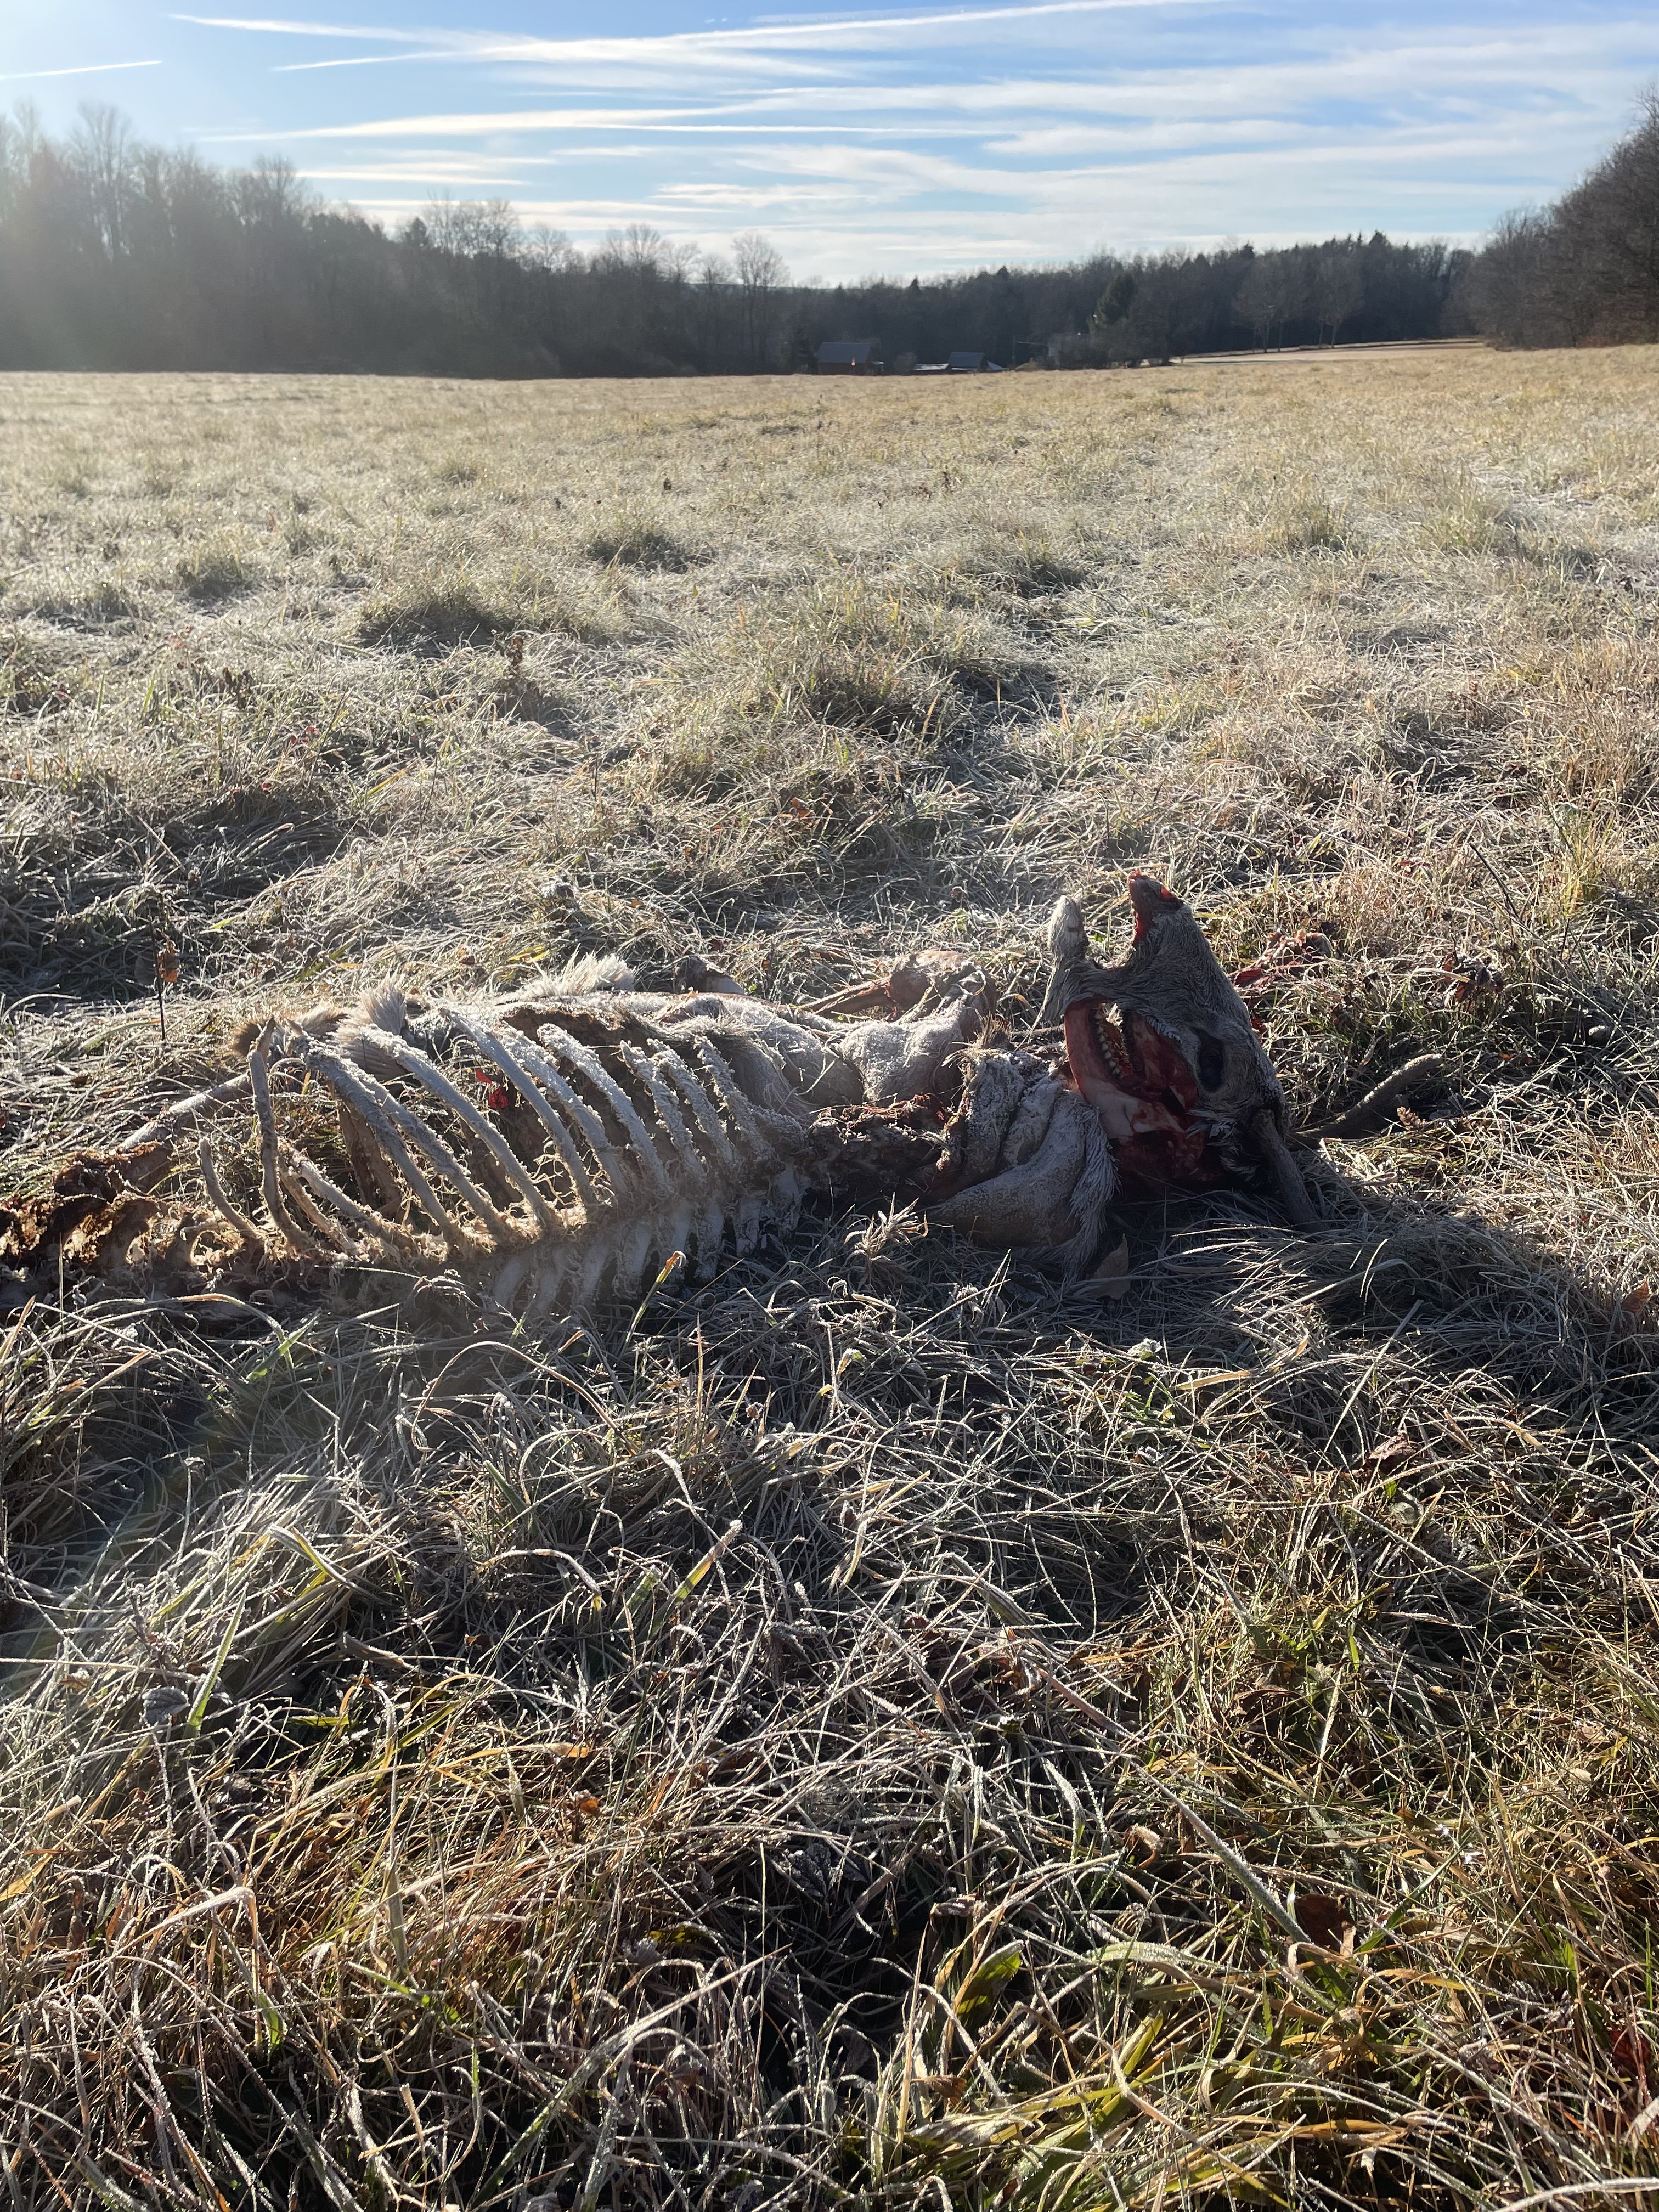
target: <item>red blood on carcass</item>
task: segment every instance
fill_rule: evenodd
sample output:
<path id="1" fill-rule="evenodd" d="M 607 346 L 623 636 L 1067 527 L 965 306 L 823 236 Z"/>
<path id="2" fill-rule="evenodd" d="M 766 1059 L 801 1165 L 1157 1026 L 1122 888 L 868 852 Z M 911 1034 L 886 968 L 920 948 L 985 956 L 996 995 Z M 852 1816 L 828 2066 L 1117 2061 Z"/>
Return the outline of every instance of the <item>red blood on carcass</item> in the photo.
<path id="1" fill-rule="evenodd" d="M 1108 1017 L 1104 1000 L 1075 1002 L 1064 1017 L 1068 1062 L 1074 1085 L 1095 1109 L 1111 1142 L 1121 1188 L 1128 1194 L 1160 1193 L 1173 1188 L 1200 1189 L 1229 1179 L 1229 1170 L 1216 1152 L 1211 1132 L 1194 1118 L 1199 1097 L 1195 1076 L 1176 1043 L 1136 1011 L 1126 1014 L 1121 1026 Z"/>

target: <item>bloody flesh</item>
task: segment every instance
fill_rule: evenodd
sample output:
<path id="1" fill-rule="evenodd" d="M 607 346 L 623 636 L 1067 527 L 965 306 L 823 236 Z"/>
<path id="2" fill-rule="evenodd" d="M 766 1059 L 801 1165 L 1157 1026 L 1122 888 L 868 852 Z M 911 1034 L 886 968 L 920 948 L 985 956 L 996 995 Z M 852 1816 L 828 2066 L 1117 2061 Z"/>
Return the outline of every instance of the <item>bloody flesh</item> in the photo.
<path id="1" fill-rule="evenodd" d="M 1063 1025 L 1070 1076 L 1075 1089 L 1096 1110 L 1112 1145 L 1121 1187 L 1127 1192 L 1204 1188 L 1231 1178 L 1213 1146 L 1212 1131 L 1196 1115 L 1198 1089 L 1193 1073 L 1176 1045 L 1138 1012 L 1130 1012 L 1120 1024 L 1111 1019 L 1103 999 L 1076 1000 L 1066 1012 Z"/>

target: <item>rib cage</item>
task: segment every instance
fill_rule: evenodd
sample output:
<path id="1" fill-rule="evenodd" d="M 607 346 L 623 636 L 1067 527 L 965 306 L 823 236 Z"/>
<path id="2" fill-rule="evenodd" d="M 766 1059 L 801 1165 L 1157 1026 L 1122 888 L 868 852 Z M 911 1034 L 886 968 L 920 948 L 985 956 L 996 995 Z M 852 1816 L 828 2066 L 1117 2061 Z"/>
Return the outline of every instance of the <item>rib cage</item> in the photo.
<path id="1" fill-rule="evenodd" d="M 202 1133 L 197 1155 L 207 1203 L 243 1242 L 267 1243 L 274 1234 L 309 1258 L 428 1273 L 453 1268 L 502 1302 L 540 1311 L 556 1301 L 579 1308 L 605 1296 L 633 1297 L 678 1252 L 699 1275 L 712 1272 L 730 1231 L 741 1255 L 768 1230 L 792 1226 L 807 1187 L 815 1126 L 760 1044 L 696 1021 L 668 1030 L 617 995 L 599 994 L 494 1014 L 441 1004 L 405 1020 L 399 994 L 387 992 L 356 1016 L 326 1025 L 267 1024 L 251 1044 L 246 1081 L 182 1103 L 155 1131 L 172 1136 L 203 1115 L 222 1112 L 228 1091 L 249 1098 L 256 1133 L 264 1221 L 231 1201 L 213 1134 Z"/>

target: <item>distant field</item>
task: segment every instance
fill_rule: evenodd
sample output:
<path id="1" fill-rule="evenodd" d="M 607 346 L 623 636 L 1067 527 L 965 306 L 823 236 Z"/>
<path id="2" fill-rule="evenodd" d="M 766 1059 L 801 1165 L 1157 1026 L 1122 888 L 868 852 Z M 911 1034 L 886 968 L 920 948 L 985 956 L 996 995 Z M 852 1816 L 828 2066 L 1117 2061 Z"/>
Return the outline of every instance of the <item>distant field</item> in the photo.
<path id="1" fill-rule="evenodd" d="M 511 385 L 187 378 L 0 379 L 0 1203 L 228 1066 L 228 1027 L 396 972 L 453 994 L 514 983 L 581 950 L 621 951 L 653 981 L 695 949 L 773 995 L 819 995 L 928 941 L 978 947 L 1018 1034 L 1036 1013 L 1042 916 L 1062 888 L 1118 937 L 1125 869 L 1150 866 L 1194 902 L 1228 964 L 1267 962 L 1258 1006 L 1297 1110 L 1319 1114 L 1422 1049 L 1447 1058 L 1441 1105 L 1319 1170 L 1328 1226 L 1300 1238 L 1240 1198 L 1126 1214 L 1134 1282 L 1121 1304 L 1066 1305 L 1041 1277 L 898 1220 L 824 1218 L 640 1326 L 420 1340 L 395 1311 L 244 1338 L 127 1306 L 0 1312 L 0 2170 L 13 2205 L 557 2207 L 1367 2205 L 1644 2202 L 1598 2179 L 1659 2177 L 1659 354 L 1401 353 L 1290 378 L 1272 364 L 988 380 Z M 162 1042 L 152 986 L 158 941 L 181 956 Z"/>
<path id="2" fill-rule="evenodd" d="M 1192 357 L 1194 367 L 1243 362 L 1263 368 L 1294 363 L 1325 367 L 1342 367 L 1349 362 L 1382 360 L 1413 356 L 1430 356 L 1483 349 L 1485 341 L 1472 337 L 1382 341 L 1323 345 L 1279 346 L 1269 351 L 1242 350 Z"/>

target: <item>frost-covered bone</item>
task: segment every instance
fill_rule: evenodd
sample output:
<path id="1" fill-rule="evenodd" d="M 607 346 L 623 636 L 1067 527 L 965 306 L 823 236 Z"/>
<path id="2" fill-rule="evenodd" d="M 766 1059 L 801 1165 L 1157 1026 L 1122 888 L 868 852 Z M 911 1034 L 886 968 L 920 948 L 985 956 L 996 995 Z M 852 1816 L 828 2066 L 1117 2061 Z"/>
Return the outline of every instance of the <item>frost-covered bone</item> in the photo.
<path id="1" fill-rule="evenodd" d="M 739 1033 L 728 1056 L 713 1024 L 691 1021 L 671 1034 L 628 992 L 506 1008 L 413 1005 L 388 990 L 336 1020 L 264 1030 L 250 1054 L 265 1210 L 286 1243 L 302 1253 L 431 1272 L 454 1270 L 503 1300 L 541 1310 L 554 1301 L 582 1305 L 607 1292 L 630 1296 L 677 1251 L 712 1270 L 729 1227 L 751 1243 L 767 1220 L 792 1221 L 805 1188 L 799 1164 L 811 1151 L 811 1124 L 771 1060 Z M 222 1175 L 207 1181 L 208 1199 L 239 1235 L 266 1233 L 224 1201 Z M 321 1102 L 333 1105 L 334 1128 L 319 1127 Z"/>
<path id="2" fill-rule="evenodd" d="M 1071 1279 L 1087 1267 L 1100 1244 L 1107 1207 L 1116 1188 L 1116 1170 L 1101 1125 L 1090 1106 L 1042 1063 L 1024 1052 L 997 1052 L 977 1058 L 950 1133 L 956 1193 L 929 1206 L 929 1217 L 989 1243 L 1030 1252 Z"/>
<path id="3" fill-rule="evenodd" d="M 947 1104 L 962 1087 L 952 1058 L 979 1033 L 983 981 L 959 961 L 927 974 L 927 1005 L 908 1018 L 843 1021 L 758 1002 L 722 988 L 681 995 L 640 993 L 621 963 L 597 962 L 512 997 L 471 1004 L 426 1003 L 390 981 L 357 1002 L 245 1026 L 236 1038 L 246 1071 L 167 1109 L 125 1151 L 64 1170 L 47 1198 L 0 1223 L 0 1296 L 9 1261 L 15 1288 L 50 1273 L 66 1229 L 82 1231 L 82 1273 L 155 1293 L 324 1285 L 340 1264 L 459 1279 L 532 1311 L 634 1294 L 677 1253 L 707 1274 L 729 1237 L 742 1255 L 769 1229 L 791 1226 L 807 1188 L 865 1184 L 887 1154 L 884 1134 L 854 1124 L 919 1092 L 938 1100 L 900 1146 L 918 1191 L 939 1185 Z M 131 1189 L 130 1164 L 142 1158 L 165 1200 Z"/>
<path id="4" fill-rule="evenodd" d="M 701 1022 L 715 1024 L 724 1031 L 746 1033 L 775 1061 L 801 1101 L 814 1109 L 863 1104 L 879 1105 L 946 1088 L 945 1070 L 954 1054 L 981 1033 L 988 997 L 983 975 L 974 967 L 957 967 L 937 988 L 919 998 L 915 1011 L 905 1018 L 837 1020 L 818 1012 L 776 1006 L 721 988 L 678 999 L 633 993 L 629 1003 L 672 1032 Z"/>
<path id="5" fill-rule="evenodd" d="M 236 1260 L 283 1250 L 305 1261 L 451 1273 L 531 1310 L 633 1294 L 677 1252 L 708 1273 L 729 1234 L 742 1254 L 771 1225 L 789 1226 L 828 1150 L 844 1156 L 849 1141 L 825 1109 L 872 1106 L 951 1087 L 946 1063 L 978 1030 L 981 978 L 963 969 L 932 1009 L 908 1020 L 836 1022 L 719 991 L 678 996 L 637 992 L 626 972 L 596 963 L 578 993 L 543 987 L 488 1006 L 423 1003 L 388 982 L 351 1007 L 329 1007 L 241 1033 L 248 1074 L 179 1104 L 145 1133 L 161 1140 L 204 1129 L 196 1158 L 206 1207 Z M 259 1197 L 227 1194 L 228 1164 L 214 1139 L 246 1097 L 251 1105 Z M 204 1273 L 215 1274 L 212 1237 L 198 1239 Z"/>

